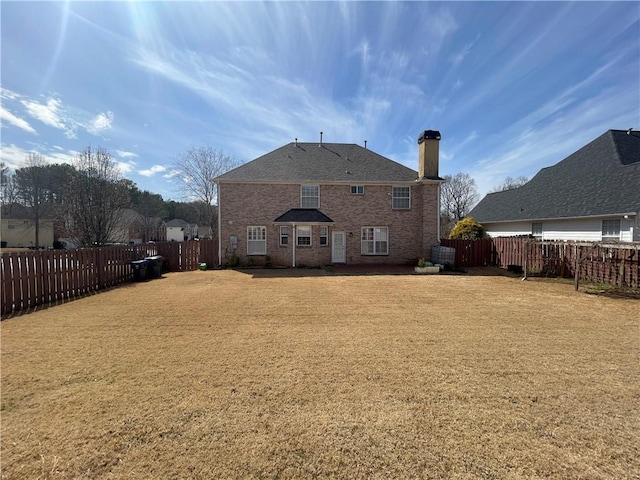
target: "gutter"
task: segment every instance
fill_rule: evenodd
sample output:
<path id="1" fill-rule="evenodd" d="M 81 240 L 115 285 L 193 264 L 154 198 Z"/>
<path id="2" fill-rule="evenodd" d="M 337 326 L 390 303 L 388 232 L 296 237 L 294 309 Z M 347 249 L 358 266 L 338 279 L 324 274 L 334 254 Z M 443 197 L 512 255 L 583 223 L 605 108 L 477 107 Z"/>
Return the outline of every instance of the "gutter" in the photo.
<path id="1" fill-rule="evenodd" d="M 622 217 L 634 217 L 638 215 L 638 212 L 628 212 L 624 213 L 618 213 L 580 216 L 568 217 L 558 217 L 536 218 L 508 219 L 510 220 L 490 220 L 482 221 L 474 217 L 479 223 L 483 224 L 511 223 L 516 222 L 532 222 L 543 221 L 566 220 L 595 219 L 599 218 Z"/>

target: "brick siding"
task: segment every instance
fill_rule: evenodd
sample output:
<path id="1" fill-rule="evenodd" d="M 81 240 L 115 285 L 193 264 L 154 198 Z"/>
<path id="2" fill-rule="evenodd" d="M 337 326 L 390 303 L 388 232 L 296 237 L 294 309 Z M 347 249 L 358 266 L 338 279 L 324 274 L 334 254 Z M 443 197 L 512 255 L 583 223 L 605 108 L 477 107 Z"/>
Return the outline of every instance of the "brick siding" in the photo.
<path id="1" fill-rule="evenodd" d="M 413 263 L 420 257 L 430 258 L 431 246 L 437 244 L 438 186 L 434 183 L 418 183 L 411 186 L 411 208 L 407 210 L 392 210 L 392 185 L 364 185 L 364 195 L 351 194 L 349 185 L 320 185 L 320 210 L 335 222 L 329 229 L 329 241 L 327 246 L 319 246 L 319 226 L 312 226 L 312 246 L 295 246 L 296 265 L 317 266 L 331 264 L 331 232 L 336 231 L 345 231 L 347 264 L 394 264 Z M 250 261 L 258 265 L 264 263 L 264 255 L 247 256 L 247 226 L 265 226 L 267 234 L 267 252 L 274 266 L 292 266 L 294 240 L 293 229 L 289 227 L 289 245 L 279 246 L 279 225 L 274 224 L 275 219 L 290 209 L 300 207 L 300 184 L 281 184 L 220 183 L 219 191 L 221 263 L 226 264 L 231 253 L 229 241 L 231 235 L 236 235 L 238 239 L 236 254 L 244 266 Z M 388 227 L 389 238 L 388 255 L 361 255 L 361 227 L 376 226 Z"/>

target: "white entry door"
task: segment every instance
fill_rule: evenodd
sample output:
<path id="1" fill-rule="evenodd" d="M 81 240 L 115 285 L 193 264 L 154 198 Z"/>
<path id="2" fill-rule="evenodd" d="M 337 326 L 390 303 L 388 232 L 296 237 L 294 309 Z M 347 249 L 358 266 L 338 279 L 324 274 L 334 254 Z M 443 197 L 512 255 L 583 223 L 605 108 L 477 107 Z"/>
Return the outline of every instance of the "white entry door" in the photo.
<path id="1" fill-rule="evenodd" d="M 346 263 L 346 253 L 345 236 L 345 232 L 338 232 L 334 231 L 332 234 L 332 263 Z"/>

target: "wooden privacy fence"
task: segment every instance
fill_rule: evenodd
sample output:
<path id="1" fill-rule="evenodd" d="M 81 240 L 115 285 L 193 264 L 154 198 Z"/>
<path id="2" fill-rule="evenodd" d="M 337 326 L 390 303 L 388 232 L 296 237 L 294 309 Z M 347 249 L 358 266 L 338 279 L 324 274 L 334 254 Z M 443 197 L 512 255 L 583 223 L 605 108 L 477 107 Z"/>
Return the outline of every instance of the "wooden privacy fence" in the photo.
<path id="1" fill-rule="evenodd" d="M 2 253 L 0 265 L 2 289 L 1 296 L 1 314 L 3 318 L 17 312 L 43 305 L 50 305 L 66 301 L 127 282 L 134 278 L 130 262 L 159 254 L 164 257 L 164 268 L 168 271 L 186 271 L 199 269 L 200 263 L 206 263 L 210 266 L 217 265 L 217 240 L 202 240 L 185 242 L 165 242 L 149 244 L 66 250 L 29 251 Z"/>
<path id="2" fill-rule="evenodd" d="M 596 283 L 606 283 L 623 287 L 640 288 L 640 244 L 598 244 L 578 242 L 560 242 L 540 241 L 524 237 L 500 237 L 475 240 L 441 240 L 441 245 L 455 248 L 455 264 L 460 267 L 493 266 L 507 267 L 513 265 L 520 266 L 529 273 L 566 277 L 574 277 L 577 269 L 579 274 L 578 278 Z"/>

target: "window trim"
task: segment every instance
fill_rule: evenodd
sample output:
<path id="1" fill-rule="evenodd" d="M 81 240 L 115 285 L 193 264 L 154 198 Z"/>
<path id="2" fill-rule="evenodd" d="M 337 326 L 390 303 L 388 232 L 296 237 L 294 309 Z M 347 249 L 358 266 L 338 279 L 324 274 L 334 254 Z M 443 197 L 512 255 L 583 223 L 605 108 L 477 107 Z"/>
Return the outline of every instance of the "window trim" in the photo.
<path id="1" fill-rule="evenodd" d="M 320 186 L 316 184 L 303 184 L 300 188 L 300 208 L 311 208 L 320 209 Z M 310 187 L 316 189 L 317 194 L 314 196 L 304 195 L 303 193 L 305 188 L 310 188 Z M 316 199 L 316 206 L 305 206 L 304 201 L 306 199 Z"/>
<path id="2" fill-rule="evenodd" d="M 246 251 L 248 256 L 253 255 L 266 255 L 267 251 L 267 241 L 266 226 L 247 226 L 247 249 Z M 254 242 L 254 245 L 259 242 L 263 244 L 263 251 L 257 252 L 250 252 L 250 242 Z M 252 230 L 261 232 L 264 238 L 259 240 L 251 239 L 252 233 L 249 232 Z"/>
<path id="3" fill-rule="evenodd" d="M 602 241 L 620 241 L 622 233 L 622 221 L 619 219 L 603 219 L 601 223 L 601 237 Z M 617 222 L 617 235 L 609 235 L 610 230 L 608 229 L 605 236 L 605 222 L 610 223 Z M 616 230 L 615 228 L 612 230 Z"/>
<path id="4" fill-rule="evenodd" d="M 289 226 L 283 225 L 282 224 L 279 228 L 279 246 L 285 247 L 289 246 Z M 287 241 L 283 242 L 283 239 Z"/>
<path id="5" fill-rule="evenodd" d="M 361 255 L 372 256 L 380 256 L 389 255 L 389 226 L 366 226 L 361 228 Z M 376 252 L 376 244 L 381 242 L 380 240 L 376 240 L 376 229 L 384 230 L 386 233 L 386 237 L 385 241 L 386 247 L 386 251 L 382 252 Z M 373 252 L 371 253 L 367 251 L 365 253 L 364 242 L 372 242 L 373 248 Z M 365 230 L 371 230 L 373 238 L 370 240 L 363 238 Z"/>
<path id="6" fill-rule="evenodd" d="M 392 210 L 411 210 L 411 186 L 392 186 L 392 190 L 391 194 L 392 200 Z M 396 196 L 396 189 L 407 189 L 408 195 L 406 196 Z M 408 205 L 406 207 L 402 206 L 403 207 L 396 206 L 396 200 L 406 200 Z"/>
<path id="7" fill-rule="evenodd" d="M 313 230 L 312 226 L 308 225 L 300 225 L 296 227 L 296 247 L 311 247 L 313 244 L 312 240 Z M 300 238 L 309 238 L 309 244 L 300 244 Z M 308 235 L 300 235 L 300 229 L 308 230 Z"/>
<path id="8" fill-rule="evenodd" d="M 350 194 L 355 195 L 364 195 L 364 185 L 351 185 L 350 188 Z M 354 190 L 355 188 L 355 192 Z"/>

